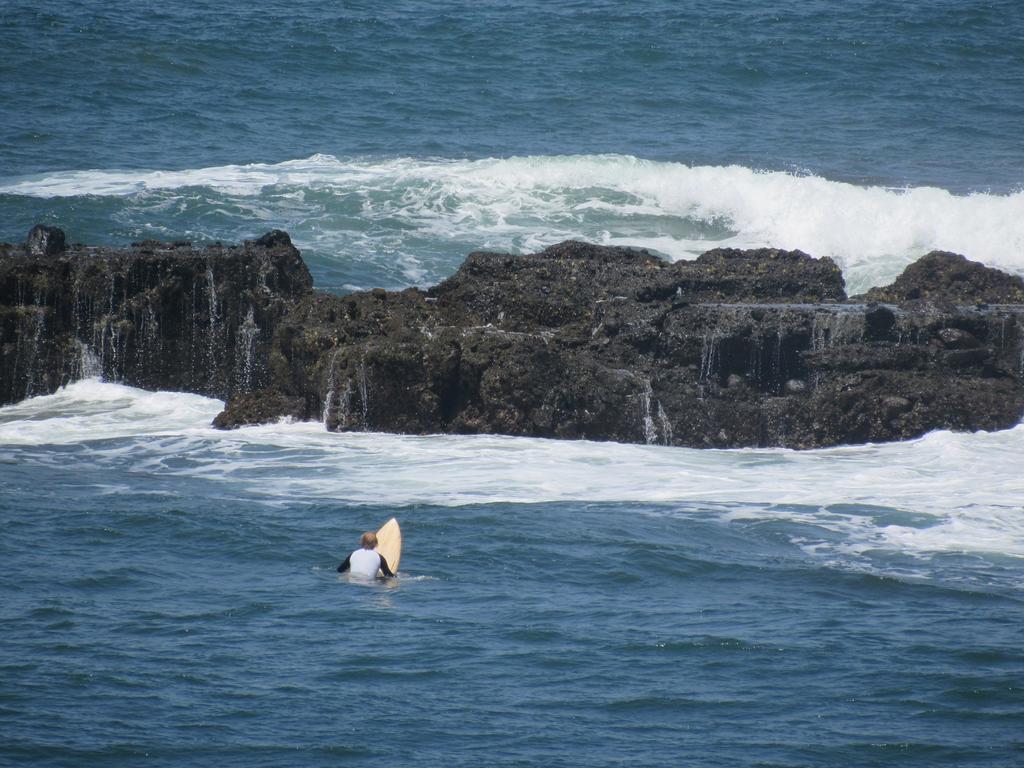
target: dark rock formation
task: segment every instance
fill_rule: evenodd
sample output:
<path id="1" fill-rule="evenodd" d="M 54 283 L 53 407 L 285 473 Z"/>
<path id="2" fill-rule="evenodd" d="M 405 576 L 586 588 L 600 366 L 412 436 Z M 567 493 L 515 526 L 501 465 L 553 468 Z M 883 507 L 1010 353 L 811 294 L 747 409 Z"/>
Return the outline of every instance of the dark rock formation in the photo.
<path id="1" fill-rule="evenodd" d="M 63 252 L 66 248 L 65 235 L 61 229 L 40 224 L 35 226 L 29 233 L 26 242 L 26 248 L 29 254 L 36 257 L 56 255 Z"/>
<path id="2" fill-rule="evenodd" d="M 224 410 L 213 420 L 213 426 L 224 429 L 250 425 L 259 425 L 285 418 L 304 420 L 305 405 L 301 398 L 287 396 L 276 390 L 268 389 L 237 393 L 231 400 L 232 406 L 230 412 Z"/>
<path id="3" fill-rule="evenodd" d="M 900 303 L 915 301 L 938 301 L 955 303 L 1024 304 L 1024 279 L 985 266 L 967 259 L 962 255 L 939 251 L 933 251 L 907 267 L 892 285 L 872 289 L 863 296 L 864 300 L 881 302 Z"/>
<path id="4" fill-rule="evenodd" d="M 78 247 L 60 255 L 32 256 L 23 248 L 0 249 L 0 307 L 7 400 L 50 389 L 83 372 L 90 348 L 106 376 L 141 386 L 184 389 L 230 398 L 216 425 L 227 428 L 285 417 L 322 420 L 330 430 L 484 433 L 713 447 L 764 446 L 810 447 L 909 438 L 933 429 L 999 429 L 1016 424 L 1024 408 L 1024 311 L 1012 289 L 1020 280 L 943 254 L 925 257 L 935 268 L 912 267 L 891 286 L 871 293 L 869 303 L 847 301 L 837 265 L 799 252 L 714 250 L 691 262 L 669 264 L 643 251 L 567 242 L 528 256 L 474 252 L 451 278 L 429 290 L 371 291 L 339 296 L 311 292 L 308 274 L 283 232 L 238 247 L 204 249 L 149 243 L 118 252 Z"/>
<path id="5" fill-rule="evenodd" d="M 0 404 L 51 391 L 72 380 L 91 374 L 145 388 L 191 391 L 221 398 L 269 385 L 268 361 L 273 329 L 298 298 L 312 292 L 312 280 L 299 254 L 284 232 L 275 232 L 239 247 L 194 248 L 188 243 L 142 242 L 129 248 L 65 247 L 61 230 L 39 226 L 31 231 L 26 246 L 0 245 Z"/>
<path id="6" fill-rule="evenodd" d="M 304 418 L 322 419 L 329 429 L 407 432 L 475 432 L 721 447 L 772 445 L 806 447 L 908 438 L 936 428 L 993 429 L 1014 425 L 1024 408 L 1021 380 L 1021 308 L 914 308 L 845 302 L 841 275 L 832 261 L 781 251 L 713 251 L 692 262 L 669 264 L 644 252 L 570 242 L 527 256 L 474 252 L 450 279 L 428 291 L 368 292 L 341 297 L 316 294 L 302 301 L 280 327 L 271 362 L 276 387 L 305 403 Z M 234 401 L 220 420 L 224 426 L 234 423 Z"/>

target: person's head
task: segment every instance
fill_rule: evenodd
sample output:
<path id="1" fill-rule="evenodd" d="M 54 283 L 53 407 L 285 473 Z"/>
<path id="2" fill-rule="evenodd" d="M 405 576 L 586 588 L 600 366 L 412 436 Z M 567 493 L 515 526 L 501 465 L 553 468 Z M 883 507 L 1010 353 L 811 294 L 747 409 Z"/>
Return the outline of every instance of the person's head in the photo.
<path id="1" fill-rule="evenodd" d="M 375 549 L 378 543 L 376 534 L 372 531 L 368 531 L 363 534 L 360 541 L 362 549 Z"/>

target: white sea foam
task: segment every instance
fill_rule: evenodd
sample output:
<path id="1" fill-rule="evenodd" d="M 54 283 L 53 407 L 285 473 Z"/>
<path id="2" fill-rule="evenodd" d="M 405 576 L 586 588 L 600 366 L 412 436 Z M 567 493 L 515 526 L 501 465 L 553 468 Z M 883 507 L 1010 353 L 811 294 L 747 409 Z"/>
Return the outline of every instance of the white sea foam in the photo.
<path id="1" fill-rule="evenodd" d="M 440 277 L 418 261 L 426 251 L 453 247 L 451 270 L 468 248 L 481 247 L 526 252 L 575 236 L 601 243 L 650 247 L 673 259 L 691 258 L 715 246 L 800 248 L 816 256 L 831 256 L 843 267 L 852 293 L 891 280 L 911 261 L 935 248 L 961 252 L 973 259 L 1014 272 L 1024 272 L 1024 193 L 959 195 L 933 187 L 899 189 L 859 186 L 808 175 L 649 161 L 621 155 L 532 157 L 476 160 L 416 159 L 341 160 L 325 154 L 277 164 L 236 165 L 177 171 L 76 171 L 0 181 L 0 193 L 46 197 L 87 195 L 130 196 L 146 191 L 204 187 L 233 198 L 239 213 L 290 228 L 298 244 L 351 258 L 372 258 L 369 253 L 385 253 L 401 263 L 401 272 L 410 283 Z M 331 197 L 357 205 L 360 226 L 333 218 Z"/>
<path id="2" fill-rule="evenodd" d="M 285 423 L 221 432 L 208 426 L 222 403 L 193 395 L 146 392 L 118 385 L 85 380 L 54 394 L 0 409 L 0 453 L 31 460 L 49 445 L 82 445 L 74 460 L 135 472 L 204 479 L 275 504 L 322 503 L 457 505 L 500 502 L 662 502 L 700 508 L 723 520 L 777 520 L 805 523 L 841 537 L 827 548 L 855 554 L 875 550 L 921 554 L 952 551 L 989 552 L 1024 557 L 1024 478 L 1019 469 L 1024 450 L 1024 426 L 997 433 L 957 434 L 940 431 L 907 443 L 798 452 L 779 449 L 719 451 L 486 436 L 412 437 L 365 433 L 331 434 L 318 423 Z"/>
<path id="3" fill-rule="evenodd" d="M 64 445 L 139 436 L 179 435 L 194 431 L 206 432 L 213 418 L 224 406 L 221 401 L 186 393 L 152 392 L 92 378 L 74 382 L 51 395 L 35 397 L 0 409 L 0 446 Z"/>

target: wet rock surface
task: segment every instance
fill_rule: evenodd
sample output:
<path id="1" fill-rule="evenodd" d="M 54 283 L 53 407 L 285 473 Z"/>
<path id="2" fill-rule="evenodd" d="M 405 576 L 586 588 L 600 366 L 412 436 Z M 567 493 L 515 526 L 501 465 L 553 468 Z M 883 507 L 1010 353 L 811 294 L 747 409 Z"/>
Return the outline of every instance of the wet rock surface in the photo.
<path id="1" fill-rule="evenodd" d="M 151 388 L 184 389 L 228 398 L 216 426 L 228 428 L 286 417 L 322 421 L 330 430 L 374 430 L 407 433 L 489 433 L 707 447 L 782 446 L 798 448 L 905 439 L 939 428 L 966 430 L 1006 428 L 1018 422 L 1024 407 L 1024 309 L 1014 291 L 1019 279 L 946 254 L 929 254 L 888 287 L 848 301 L 837 265 L 796 251 L 718 249 L 690 262 L 668 263 L 643 251 L 567 242 L 527 256 L 481 252 L 471 254 L 453 276 L 429 290 L 369 291 L 343 296 L 314 292 L 304 266 L 284 233 L 273 233 L 235 249 L 145 244 L 98 259 L 120 265 L 89 283 L 87 267 L 103 249 L 74 248 L 55 256 L 31 256 L 25 248 L 0 247 L 0 304 L 4 319 L 5 369 L 6 403 L 84 373 L 71 340 L 99 355 L 104 376 Z M 148 307 L 163 307 L 159 346 L 135 344 L 148 353 L 122 353 L 117 328 L 128 338 L 145 339 Z M 109 274 L 142 273 L 109 313 L 100 302 L 124 289 Z M 82 294 L 93 309 L 81 319 L 56 321 Z M 30 376 L 21 357 L 33 343 L 40 350 Z M 38 339 L 63 338 L 50 349 L 33 337 L 40 312 L 46 316 Z M 213 270 L 213 291 L 202 281 Z"/>
<path id="2" fill-rule="evenodd" d="M 221 398 L 267 386 L 273 329 L 299 298 L 312 292 L 312 280 L 300 256 L 284 232 L 275 232 L 240 246 L 195 248 L 189 243 L 140 242 L 128 248 L 66 246 L 60 229 L 39 226 L 32 230 L 25 245 L 0 245 L 0 403 L 11 403 L 28 396 L 52 392 L 65 383 L 91 374 L 145 388 L 188 391 Z"/>
<path id="3" fill-rule="evenodd" d="M 862 297 L 868 301 L 899 303 L 926 301 L 938 301 L 946 304 L 959 303 L 1024 304 L 1024 280 L 1019 276 L 1011 275 L 969 260 L 962 255 L 940 251 L 933 251 L 910 265 L 890 286 L 873 288 Z"/>

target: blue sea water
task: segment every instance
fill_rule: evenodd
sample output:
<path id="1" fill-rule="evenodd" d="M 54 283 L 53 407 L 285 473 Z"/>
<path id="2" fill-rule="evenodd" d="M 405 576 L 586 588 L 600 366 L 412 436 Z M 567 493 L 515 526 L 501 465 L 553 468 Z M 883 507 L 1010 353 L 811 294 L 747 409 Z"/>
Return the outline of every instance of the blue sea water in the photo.
<path id="1" fill-rule="evenodd" d="M 812 451 L 712 451 L 488 437 L 334 435 L 315 424 L 280 424 L 222 433 L 209 428 L 218 401 L 88 380 L 0 411 L 0 765 L 369 765 L 1016 766 L 1024 761 L 1024 427 L 993 434 L 936 433 L 906 444 Z M 1024 274 L 1024 13 L 1014 0 L 990 2 L 534 2 L 24 2 L 0 3 L 0 240 L 19 241 L 38 220 L 62 226 L 72 241 L 118 244 L 149 237 L 229 242 L 287 228 L 325 291 L 429 284 L 446 277 L 477 247 L 528 252 L 569 237 L 647 247 L 670 259 L 688 259 L 715 245 L 796 247 L 841 264 L 851 293 L 888 281 L 924 252 L 938 247 Z M 395 514 L 407 542 L 397 582 L 351 584 L 333 570 L 363 532 Z"/>

